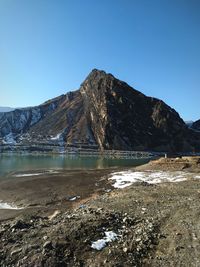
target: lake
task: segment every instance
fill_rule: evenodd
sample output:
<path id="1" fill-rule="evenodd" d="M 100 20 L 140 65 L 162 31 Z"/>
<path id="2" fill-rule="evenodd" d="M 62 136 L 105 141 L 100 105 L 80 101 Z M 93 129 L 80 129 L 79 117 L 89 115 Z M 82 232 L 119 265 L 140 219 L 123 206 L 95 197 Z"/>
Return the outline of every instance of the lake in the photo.
<path id="1" fill-rule="evenodd" d="M 73 155 L 63 155 L 53 154 L 49 155 L 45 154 L 36 155 L 32 154 L 16 154 L 0 154 L 0 178 L 11 172 L 22 171 L 34 170 L 43 169 L 70 169 L 68 170 L 75 169 L 102 169 L 112 167 L 131 167 L 147 163 L 150 159 L 117 159 L 102 157 L 89 157 Z"/>

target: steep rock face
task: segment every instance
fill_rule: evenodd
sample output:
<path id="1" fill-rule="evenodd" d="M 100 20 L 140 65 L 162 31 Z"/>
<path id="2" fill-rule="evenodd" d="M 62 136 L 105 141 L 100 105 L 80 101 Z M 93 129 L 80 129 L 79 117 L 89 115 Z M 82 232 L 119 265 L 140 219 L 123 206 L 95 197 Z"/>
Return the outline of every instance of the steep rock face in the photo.
<path id="1" fill-rule="evenodd" d="M 113 75 L 107 74 L 103 71 L 93 70 L 81 86 L 80 90 L 83 96 L 86 109 L 86 115 L 89 121 L 96 140 L 101 148 L 112 149 L 126 149 L 143 150 L 147 149 L 165 151 L 190 150 L 192 146 L 188 130 L 184 122 L 179 116 L 177 112 L 168 106 L 162 101 L 151 97 L 147 97 L 143 94 L 127 85 L 126 83 L 116 79 Z"/>
<path id="2" fill-rule="evenodd" d="M 200 120 L 198 120 L 192 124 L 191 128 L 195 130 L 200 131 Z"/>
<path id="3" fill-rule="evenodd" d="M 38 134 L 39 134 L 45 137 L 48 136 L 55 136 L 59 134 L 61 139 L 68 144 L 85 143 L 95 143 L 94 139 L 93 134 L 88 126 L 87 120 L 84 114 L 84 108 L 83 99 L 81 94 L 79 90 L 74 92 L 71 92 L 65 95 L 63 100 L 53 112 L 48 114 L 28 131 L 28 133 L 36 138 Z"/>
<path id="4" fill-rule="evenodd" d="M 0 116 L 0 136 L 5 144 L 7 139 L 12 141 L 13 137 L 17 142 L 20 140 L 31 140 L 35 142 L 43 140 L 49 141 L 56 140 L 64 145 L 74 145 L 85 144 L 89 146 L 96 145 L 101 149 L 143 150 L 168 151 L 187 151 L 200 150 L 200 134 L 189 129 L 175 110 L 171 108 L 162 101 L 155 98 L 149 97 L 134 89 L 124 82 L 117 79 L 112 75 L 95 69 L 88 76 L 77 91 L 71 92 L 46 102 L 40 106 L 22 109 L 18 109 Z"/>

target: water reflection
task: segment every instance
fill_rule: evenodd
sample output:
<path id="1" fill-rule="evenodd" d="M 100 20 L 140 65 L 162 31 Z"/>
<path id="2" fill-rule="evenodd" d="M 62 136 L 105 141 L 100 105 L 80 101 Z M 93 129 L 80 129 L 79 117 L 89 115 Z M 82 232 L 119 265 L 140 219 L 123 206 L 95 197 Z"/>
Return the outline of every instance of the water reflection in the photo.
<path id="1" fill-rule="evenodd" d="M 100 157 L 89 157 L 73 155 L 36 155 L 24 154 L 26 155 L 18 154 L 0 154 L 0 177 L 10 172 L 15 171 L 25 171 L 39 169 L 47 169 L 49 168 L 54 169 L 58 168 L 65 169 L 89 169 L 93 168 L 100 169 L 111 167 L 119 167 L 121 166 L 126 167 L 139 165 L 148 162 L 148 159 L 116 159 Z"/>

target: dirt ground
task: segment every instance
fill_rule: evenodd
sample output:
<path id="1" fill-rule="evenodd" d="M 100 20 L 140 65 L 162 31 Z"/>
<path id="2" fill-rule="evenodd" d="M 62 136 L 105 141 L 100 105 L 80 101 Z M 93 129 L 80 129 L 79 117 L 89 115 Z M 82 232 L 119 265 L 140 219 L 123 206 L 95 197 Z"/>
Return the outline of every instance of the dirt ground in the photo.
<path id="1" fill-rule="evenodd" d="M 19 207 L 25 207 L 25 209 L 17 210 L 0 210 L 0 221 L 11 218 L 21 214 L 36 211 L 41 214 L 55 209 L 65 210 L 79 204 L 84 200 L 103 193 L 112 188 L 105 177 L 115 169 L 90 170 L 59 170 L 59 172 L 46 173 L 45 171 L 38 170 L 17 173 L 19 172 L 12 173 L 0 181 L 0 199 L 5 202 L 14 203 Z M 78 197 L 75 202 L 73 201 L 69 201 L 70 198 L 77 197 Z M 19 175 L 26 175 L 24 176 L 18 176 Z M 29 175 L 33 173 L 33 176 Z"/>
<path id="2" fill-rule="evenodd" d="M 80 200 L 73 201 L 73 205 L 64 209 L 63 205 L 51 204 L 46 206 L 46 213 L 42 207 L 30 207 L 25 211 L 15 214 L 15 218 L 3 220 L 0 226 L 0 266 L 47 266 L 86 266 L 90 267 L 103 266 L 167 266 L 200 266 L 200 181 L 196 179 L 174 183 L 163 183 L 155 185 L 151 185 L 144 182 L 134 184 L 124 189 L 111 189 L 110 184 L 106 179 L 108 172 L 104 172 L 96 176 L 98 180 L 102 179 L 103 183 L 101 189 L 98 194 L 94 194 Z M 200 173 L 199 159 L 162 159 L 137 168 L 143 170 L 181 170 L 187 173 Z M 105 232 L 112 232 L 116 234 L 116 239 L 106 242 L 104 247 L 100 250 L 92 248 L 92 243 L 100 239 L 105 239 Z"/>

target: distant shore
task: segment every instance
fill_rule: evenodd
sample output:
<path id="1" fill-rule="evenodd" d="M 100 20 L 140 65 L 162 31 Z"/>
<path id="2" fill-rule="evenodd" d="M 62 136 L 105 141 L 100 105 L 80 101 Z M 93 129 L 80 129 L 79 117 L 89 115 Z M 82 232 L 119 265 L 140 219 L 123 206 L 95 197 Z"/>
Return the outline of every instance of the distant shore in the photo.
<path id="1" fill-rule="evenodd" d="M 56 154 L 69 155 L 90 156 L 100 156 L 114 158 L 150 158 L 161 155 L 164 155 L 164 151 L 163 153 L 150 152 L 146 151 L 116 150 L 103 150 L 90 148 L 72 147 L 63 146 L 55 145 L 41 145 L 37 144 L 29 145 L 14 144 L 16 145 L 8 144 L 1 144 L 0 147 L 0 154 L 5 153 L 15 153 L 42 154 Z"/>

